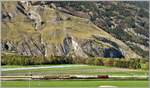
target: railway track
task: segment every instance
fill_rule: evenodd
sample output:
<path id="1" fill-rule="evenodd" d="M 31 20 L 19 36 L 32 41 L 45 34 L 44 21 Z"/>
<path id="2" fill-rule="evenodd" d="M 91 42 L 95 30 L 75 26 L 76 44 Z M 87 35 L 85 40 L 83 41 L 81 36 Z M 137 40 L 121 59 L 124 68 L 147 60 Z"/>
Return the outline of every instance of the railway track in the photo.
<path id="1" fill-rule="evenodd" d="M 116 76 L 102 75 L 57 75 L 55 76 L 1 76 L 1 80 L 60 80 L 75 79 L 110 79 L 115 80 L 113 79 L 118 80 L 130 80 L 128 79 L 137 80 L 148 80 L 149 77 L 147 76 Z"/>

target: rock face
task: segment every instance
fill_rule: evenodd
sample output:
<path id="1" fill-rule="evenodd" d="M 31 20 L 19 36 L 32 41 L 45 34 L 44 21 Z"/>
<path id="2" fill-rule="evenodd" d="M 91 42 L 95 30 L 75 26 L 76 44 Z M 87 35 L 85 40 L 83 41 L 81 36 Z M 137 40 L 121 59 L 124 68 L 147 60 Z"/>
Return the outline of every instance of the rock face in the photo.
<path id="1" fill-rule="evenodd" d="M 72 56 L 73 54 L 73 57 L 83 57 L 87 58 L 87 56 L 83 51 L 81 47 L 78 43 L 79 42 L 77 42 L 72 38 L 74 37 L 69 37 L 69 36 L 65 38 L 64 41 L 64 45 L 65 55 Z"/>
<path id="2" fill-rule="evenodd" d="M 43 3 L 41 2 L 2 2 L 2 11 L 3 11 L 2 15 L 2 49 L 1 49 L 3 53 L 8 52 L 12 52 L 20 55 L 31 56 L 43 56 L 47 57 L 52 56 L 62 56 L 81 57 L 85 58 L 92 57 L 97 57 L 116 58 L 120 58 L 124 57 L 129 58 L 137 58 L 141 57 L 129 48 L 125 43 L 114 37 L 100 28 L 99 28 L 94 24 L 86 17 L 82 18 L 81 16 L 73 16 L 73 15 L 69 13 L 64 11 L 60 11 L 55 4 L 48 2 Z M 4 13 L 11 13 L 10 8 L 15 14 L 16 12 L 16 16 L 11 16 L 12 21 L 6 20 L 9 15 L 7 15 L 3 14 Z"/>
<path id="3" fill-rule="evenodd" d="M 119 50 L 118 50 L 111 48 L 106 48 L 104 51 L 104 57 L 119 58 L 124 57 L 123 52 L 122 52 Z"/>

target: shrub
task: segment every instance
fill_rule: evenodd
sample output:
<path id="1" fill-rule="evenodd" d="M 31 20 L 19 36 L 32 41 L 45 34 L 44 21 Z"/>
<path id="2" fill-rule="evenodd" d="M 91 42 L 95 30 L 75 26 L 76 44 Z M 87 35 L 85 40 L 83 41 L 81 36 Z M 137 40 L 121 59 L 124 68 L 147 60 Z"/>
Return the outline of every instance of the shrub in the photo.
<path id="1" fill-rule="evenodd" d="M 98 58 L 97 57 L 94 61 L 94 64 L 97 65 L 103 66 L 104 64 L 102 59 Z"/>
<path id="2" fill-rule="evenodd" d="M 114 59 L 110 58 L 108 59 L 104 59 L 104 61 L 103 61 L 105 66 L 113 66 L 114 62 Z"/>
<path id="3" fill-rule="evenodd" d="M 95 58 L 87 58 L 86 60 L 86 64 L 93 65 L 94 65 L 94 62 Z"/>
<path id="4" fill-rule="evenodd" d="M 146 62 L 146 64 L 145 62 L 141 68 L 144 70 L 149 70 L 149 62 Z"/>

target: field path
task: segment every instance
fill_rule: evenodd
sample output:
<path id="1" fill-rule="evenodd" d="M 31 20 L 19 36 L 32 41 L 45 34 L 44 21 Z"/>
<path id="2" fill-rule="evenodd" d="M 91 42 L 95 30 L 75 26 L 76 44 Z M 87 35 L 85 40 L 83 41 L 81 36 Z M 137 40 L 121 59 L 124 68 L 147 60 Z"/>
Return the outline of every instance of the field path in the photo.
<path id="1" fill-rule="evenodd" d="M 61 65 L 59 66 L 43 66 L 31 67 L 27 67 L 13 68 L 1 68 L 1 71 L 6 71 L 19 70 L 26 70 L 39 69 L 52 68 L 60 68 L 71 67 L 75 67 L 88 66 L 86 65 Z"/>

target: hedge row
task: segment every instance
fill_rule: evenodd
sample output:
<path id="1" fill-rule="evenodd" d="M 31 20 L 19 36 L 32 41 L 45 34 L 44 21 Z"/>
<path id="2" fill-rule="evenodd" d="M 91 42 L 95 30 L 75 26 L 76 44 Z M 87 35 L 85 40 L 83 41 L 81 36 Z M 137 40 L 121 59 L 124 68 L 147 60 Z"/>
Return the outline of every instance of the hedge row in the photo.
<path id="1" fill-rule="evenodd" d="M 57 57 L 52 56 L 48 58 L 42 57 L 32 56 L 28 56 L 14 55 L 2 55 L 1 62 L 2 65 L 35 65 L 50 64 L 71 64 L 72 63 L 71 59 L 65 57 L 61 57 L 57 56 Z"/>
<path id="2" fill-rule="evenodd" d="M 88 64 L 93 65 L 106 66 L 110 66 L 123 68 L 138 69 L 144 69 L 148 70 L 149 66 L 148 60 L 144 59 L 140 59 L 134 58 L 129 59 L 121 58 L 123 59 L 101 58 L 92 58 L 94 57 L 89 58 L 85 58 L 75 57 L 77 58 L 58 56 L 45 57 L 29 56 L 13 55 L 2 55 L 1 62 L 2 65 L 34 65 L 51 64 Z"/>
<path id="3" fill-rule="evenodd" d="M 91 58 L 93 59 L 88 59 L 86 63 L 89 64 L 93 65 L 106 66 L 110 66 L 124 68 L 137 69 L 141 69 L 148 70 L 149 69 L 149 65 L 148 60 L 144 59 L 133 58 L 127 59 L 124 58 L 120 59 L 105 58 Z"/>

